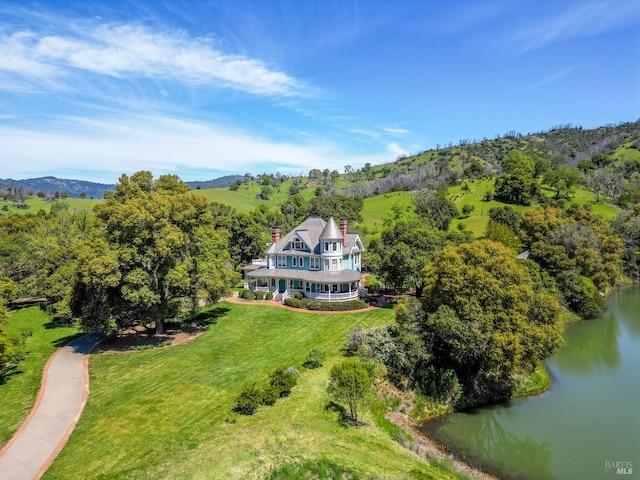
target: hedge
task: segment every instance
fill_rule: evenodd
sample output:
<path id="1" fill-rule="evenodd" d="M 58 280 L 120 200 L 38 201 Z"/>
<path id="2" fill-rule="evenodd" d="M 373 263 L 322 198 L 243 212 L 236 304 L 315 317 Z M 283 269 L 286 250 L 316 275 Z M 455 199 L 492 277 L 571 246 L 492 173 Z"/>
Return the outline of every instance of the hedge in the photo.
<path id="1" fill-rule="evenodd" d="M 367 308 L 368 304 L 364 301 L 360 299 L 353 300 L 342 302 L 319 302 L 306 299 L 300 299 L 289 297 L 284 300 L 285 305 L 296 308 L 320 311 L 340 311 L 357 310 Z"/>

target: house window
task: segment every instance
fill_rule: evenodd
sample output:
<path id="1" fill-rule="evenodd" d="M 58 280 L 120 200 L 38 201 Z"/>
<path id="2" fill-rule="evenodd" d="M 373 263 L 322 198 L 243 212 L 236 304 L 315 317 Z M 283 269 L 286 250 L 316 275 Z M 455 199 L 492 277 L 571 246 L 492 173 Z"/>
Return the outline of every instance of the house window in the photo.
<path id="1" fill-rule="evenodd" d="M 331 242 L 332 244 L 332 249 L 333 251 L 337 251 L 338 250 L 337 245 L 338 247 L 338 242 Z"/>
<path id="2" fill-rule="evenodd" d="M 328 293 L 329 291 L 329 285 L 327 284 L 323 284 L 323 292 Z"/>
<path id="3" fill-rule="evenodd" d="M 294 238 L 292 242 L 292 245 L 293 249 L 298 250 L 302 250 L 304 247 L 304 245 L 302 241 L 298 238 Z"/>
<path id="4" fill-rule="evenodd" d="M 320 268 L 320 258 L 318 257 L 311 257 L 310 260 L 310 269 L 313 270 L 319 270 Z"/>
<path id="5" fill-rule="evenodd" d="M 298 265 L 298 261 L 297 263 L 298 258 L 296 257 L 292 257 L 292 267 L 297 267 Z"/>
<path id="6" fill-rule="evenodd" d="M 331 271 L 332 270 L 338 270 L 338 260 L 336 259 L 332 259 Z"/>
<path id="7" fill-rule="evenodd" d="M 324 242 L 324 251 L 327 252 L 329 251 L 329 242 Z"/>
<path id="8" fill-rule="evenodd" d="M 277 256 L 277 267 L 280 268 L 286 268 L 286 257 L 284 256 Z"/>
<path id="9" fill-rule="evenodd" d="M 336 293 L 338 290 L 338 285 L 336 284 L 332 284 L 332 293 Z"/>
<path id="10" fill-rule="evenodd" d="M 329 268 L 330 264 L 329 259 L 325 259 L 324 262 L 324 270 L 329 270 Z"/>
<path id="11" fill-rule="evenodd" d="M 354 263 L 355 265 L 359 265 L 360 263 L 360 253 L 355 253 L 354 256 Z"/>
<path id="12" fill-rule="evenodd" d="M 304 258 L 302 257 L 298 257 L 298 264 L 300 268 L 304 267 Z"/>

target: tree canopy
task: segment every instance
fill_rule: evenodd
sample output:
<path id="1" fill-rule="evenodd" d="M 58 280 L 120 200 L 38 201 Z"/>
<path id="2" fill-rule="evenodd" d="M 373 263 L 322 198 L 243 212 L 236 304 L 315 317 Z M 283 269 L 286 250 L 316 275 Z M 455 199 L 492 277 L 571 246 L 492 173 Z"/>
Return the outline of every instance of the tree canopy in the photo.
<path id="1" fill-rule="evenodd" d="M 74 314 L 82 319 L 86 327 L 107 329 L 116 326 L 123 326 L 135 321 L 154 321 L 158 333 L 164 333 L 164 320 L 174 316 L 184 301 L 193 309 L 201 298 L 214 302 L 237 281 L 238 275 L 233 271 L 227 248 L 227 240 L 224 231 L 214 229 L 208 201 L 203 197 L 189 192 L 188 186 L 172 175 L 164 175 L 155 180 L 150 172 L 142 171 L 130 176 L 122 175 L 113 193 L 95 209 L 97 226 L 94 239 L 82 248 L 78 257 L 78 273 L 73 290 L 72 303 Z"/>

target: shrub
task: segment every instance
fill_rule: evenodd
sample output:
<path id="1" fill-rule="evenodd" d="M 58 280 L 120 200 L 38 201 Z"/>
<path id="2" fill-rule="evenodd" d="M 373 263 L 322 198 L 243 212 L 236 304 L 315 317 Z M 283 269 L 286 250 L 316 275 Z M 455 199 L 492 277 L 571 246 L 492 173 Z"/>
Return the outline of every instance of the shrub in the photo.
<path id="1" fill-rule="evenodd" d="M 235 412 L 245 415 L 253 415 L 263 400 L 263 395 L 255 384 L 245 386 L 236 401 L 236 405 L 234 409 Z"/>
<path id="2" fill-rule="evenodd" d="M 278 387 L 270 384 L 264 389 L 262 397 L 262 403 L 265 405 L 271 406 L 275 404 L 276 400 L 280 397 L 280 391 Z"/>
<path id="3" fill-rule="evenodd" d="M 266 301 L 267 299 L 268 301 L 273 300 L 273 292 L 267 292 L 265 297 Z"/>
<path id="4" fill-rule="evenodd" d="M 360 299 L 355 299 L 357 300 L 353 300 L 342 302 L 321 302 L 319 309 L 323 311 L 343 311 L 363 309 L 369 306 L 365 301 Z"/>
<path id="5" fill-rule="evenodd" d="M 304 293 L 299 291 L 296 291 L 294 294 L 293 298 L 301 300 L 305 298 Z"/>
<path id="6" fill-rule="evenodd" d="M 261 291 L 256 291 L 254 294 L 256 300 L 263 300 L 265 296 L 265 292 Z"/>
<path id="7" fill-rule="evenodd" d="M 311 301 L 313 302 L 309 302 L 306 306 L 306 308 L 310 310 L 317 311 L 321 310 L 321 303 L 320 303 L 316 301 Z"/>
<path id="8" fill-rule="evenodd" d="M 326 358 L 326 351 L 318 348 L 312 348 L 308 353 L 306 361 L 304 365 L 308 368 L 318 368 L 322 366 Z"/>
<path id="9" fill-rule="evenodd" d="M 251 290 L 245 289 L 240 293 L 240 297 L 243 299 L 248 300 L 252 300 L 255 298 L 254 294 Z"/>
<path id="10" fill-rule="evenodd" d="M 290 366 L 289 368 L 281 368 L 277 369 L 271 374 L 270 387 L 276 389 L 279 397 L 284 397 L 289 395 L 292 389 L 297 383 L 299 372 Z"/>
<path id="11" fill-rule="evenodd" d="M 285 305 L 296 308 L 305 308 L 307 304 L 306 300 L 297 299 L 292 297 L 289 297 L 284 300 Z"/>

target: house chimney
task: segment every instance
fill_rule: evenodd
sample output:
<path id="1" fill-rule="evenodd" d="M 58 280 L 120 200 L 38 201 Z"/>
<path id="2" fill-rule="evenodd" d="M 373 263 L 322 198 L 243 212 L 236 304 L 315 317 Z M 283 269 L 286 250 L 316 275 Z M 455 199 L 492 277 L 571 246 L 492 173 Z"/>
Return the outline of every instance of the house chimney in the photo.
<path id="1" fill-rule="evenodd" d="M 339 227 L 342 234 L 343 240 L 343 247 L 346 247 L 347 243 L 347 220 L 343 218 L 340 221 Z"/>
<path id="2" fill-rule="evenodd" d="M 273 227 L 272 230 L 272 242 L 273 244 L 277 243 L 280 239 L 280 228 L 278 227 Z"/>

